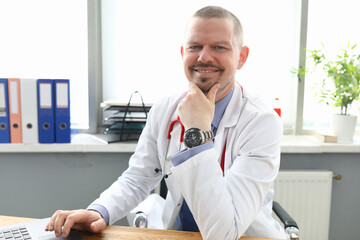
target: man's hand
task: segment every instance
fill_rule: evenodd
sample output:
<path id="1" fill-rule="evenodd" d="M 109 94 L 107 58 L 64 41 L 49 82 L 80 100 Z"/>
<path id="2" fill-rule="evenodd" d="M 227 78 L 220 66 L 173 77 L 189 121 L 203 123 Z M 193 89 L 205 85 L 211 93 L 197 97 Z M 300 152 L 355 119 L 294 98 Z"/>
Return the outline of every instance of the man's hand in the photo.
<path id="1" fill-rule="evenodd" d="M 59 210 L 54 213 L 47 225 L 45 229 L 47 231 L 55 231 L 56 237 L 61 237 L 65 238 L 69 235 L 71 228 L 77 229 L 83 231 L 87 231 L 96 233 L 101 231 L 105 229 L 106 225 L 105 221 L 99 213 L 95 211 L 81 210 L 65 211 Z"/>
<path id="2" fill-rule="evenodd" d="M 180 119 L 186 130 L 190 128 L 198 128 L 202 130 L 211 130 L 211 124 L 214 116 L 215 106 L 215 97 L 220 85 L 221 84 L 216 84 L 212 86 L 206 96 L 197 85 L 191 82 L 189 84 L 189 91 L 178 107 L 178 112 Z"/>

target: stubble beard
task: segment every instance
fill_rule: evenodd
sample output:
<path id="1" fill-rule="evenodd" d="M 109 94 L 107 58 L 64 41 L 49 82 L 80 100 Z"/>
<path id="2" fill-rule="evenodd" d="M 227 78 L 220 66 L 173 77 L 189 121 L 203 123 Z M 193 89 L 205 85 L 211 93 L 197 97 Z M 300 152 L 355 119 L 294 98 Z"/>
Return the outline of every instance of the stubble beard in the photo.
<path id="1" fill-rule="evenodd" d="M 212 81 L 208 78 L 202 78 L 198 81 L 195 81 L 196 84 L 206 96 L 207 94 L 213 85 L 214 85 L 219 82 L 219 78 L 218 78 L 214 81 Z M 202 85 L 205 84 L 205 86 Z M 207 84 L 208 83 L 210 84 Z"/>
<path id="2" fill-rule="evenodd" d="M 196 84 L 206 96 L 209 91 L 215 84 L 220 83 L 221 77 L 220 75 L 219 77 L 214 81 L 209 80 L 209 78 L 202 78 L 198 81 L 194 81 Z M 218 92 L 220 92 L 222 91 L 231 83 L 234 76 L 232 78 L 226 81 L 226 83 L 221 84 L 219 90 L 218 88 Z M 202 86 L 201 84 L 207 84 L 206 85 L 207 86 Z M 205 83 L 209 82 L 209 84 L 208 84 Z"/>
<path id="3" fill-rule="evenodd" d="M 217 68 L 217 69 L 219 72 L 219 76 L 215 77 L 215 79 L 208 77 L 198 78 L 193 75 L 192 77 L 193 79 L 192 80 L 202 91 L 205 95 L 208 93 L 212 86 L 213 86 L 217 83 L 220 83 L 221 77 L 225 69 L 217 65 L 204 63 L 198 63 L 193 65 L 188 69 L 193 73 L 191 74 L 195 74 L 195 70 L 194 69 L 198 67 L 206 67 Z"/>

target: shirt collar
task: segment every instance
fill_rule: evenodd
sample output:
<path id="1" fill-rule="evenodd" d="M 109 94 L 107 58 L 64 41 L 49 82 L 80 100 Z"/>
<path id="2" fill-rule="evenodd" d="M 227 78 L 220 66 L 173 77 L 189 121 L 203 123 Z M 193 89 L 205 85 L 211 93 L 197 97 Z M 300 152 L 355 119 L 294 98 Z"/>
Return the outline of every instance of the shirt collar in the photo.
<path id="1" fill-rule="evenodd" d="M 234 87 L 223 99 L 215 104 L 215 110 L 214 117 L 212 123 L 212 125 L 216 128 L 218 128 L 220 122 L 227 106 L 228 104 L 229 103 L 234 91 Z"/>

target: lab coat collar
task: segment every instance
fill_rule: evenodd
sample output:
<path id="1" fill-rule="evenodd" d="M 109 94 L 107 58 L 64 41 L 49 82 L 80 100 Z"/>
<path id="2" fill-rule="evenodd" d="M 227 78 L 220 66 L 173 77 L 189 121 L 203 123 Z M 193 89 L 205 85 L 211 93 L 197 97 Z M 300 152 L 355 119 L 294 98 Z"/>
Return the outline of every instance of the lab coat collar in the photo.
<path id="1" fill-rule="evenodd" d="M 219 124 L 230 101 L 234 91 L 234 88 L 232 88 L 232 90 L 221 100 L 215 104 L 215 109 L 214 118 L 212 122 L 212 126 L 218 129 Z M 215 132 L 214 133 L 215 135 Z"/>
<path id="2" fill-rule="evenodd" d="M 235 85 L 233 94 L 221 120 L 215 138 L 214 144 L 215 150 L 218 155 L 218 161 L 220 165 L 222 154 L 225 148 L 225 144 L 230 136 L 229 130 L 237 124 L 239 120 L 242 109 L 243 103 L 243 98 L 242 87 L 236 83 Z M 224 174 L 226 174 L 227 169 L 230 163 L 228 157 L 230 156 L 226 150 L 225 161 L 225 165 Z"/>
<path id="3" fill-rule="evenodd" d="M 227 107 L 221 120 L 219 126 L 219 128 L 223 127 L 228 128 L 232 127 L 236 125 L 239 119 L 240 113 L 242 109 L 243 101 L 243 90 L 242 86 L 238 83 L 236 81 L 234 88 L 234 92 Z"/>

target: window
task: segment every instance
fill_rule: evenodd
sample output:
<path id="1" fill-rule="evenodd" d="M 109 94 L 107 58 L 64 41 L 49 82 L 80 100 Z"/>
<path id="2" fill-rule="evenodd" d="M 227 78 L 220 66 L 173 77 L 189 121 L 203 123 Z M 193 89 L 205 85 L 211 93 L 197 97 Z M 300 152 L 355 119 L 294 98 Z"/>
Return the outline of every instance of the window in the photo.
<path id="1" fill-rule="evenodd" d="M 99 23 L 96 13 L 98 1 L 93 0 L 12 0 L 0 0 L 0 30 L 2 34 L 0 41 L 0 77 L 39 78 L 70 78 L 71 122 L 74 129 L 87 129 L 99 114 L 98 101 L 113 99 L 126 102 L 135 90 L 140 92 L 146 102 L 153 103 L 163 94 L 163 88 L 168 95 L 187 87 L 180 52 L 186 22 L 195 11 L 206 5 L 217 5 L 225 7 L 238 16 L 243 25 L 245 44 L 251 49 L 247 63 L 237 74 L 236 78 L 243 86 L 271 103 L 275 97 L 280 98 L 285 132 L 292 133 L 297 119 L 302 118 L 301 133 L 329 126 L 329 116 L 333 109 L 318 103 L 310 76 L 305 78 L 304 93 L 299 99 L 305 104 L 302 111 L 298 112 L 297 95 L 297 78 L 289 70 L 299 65 L 299 53 L 305 49 L 299 49 L 302 43 L 308 49 L 319 49 L 323 41 L 327 50 L 334 52 L 342 47 L 346 47 L 348 41 L 359 44 L 357 48 L 360 53 L 360 32 L 355 30 L 360 18 L 356 11 L 360 6 L 357 0 L 265 0 L 249 1 L 218 0 L 178 1 L 154 0 L 123 1 L 113 0 L 101 1 L 101 51 L 95 49 L 100 42 L 97 38 L 99 30 L 95 25 Z M 95 40 L 88 55 L 88 28 Z M 308 25 L 301 28 L 301 16 L 305 11 L 308 16 Z M 91 22 L 88 27 L 87 4 L 95 8 L 95 15 L 88 15 Z M 358 114 L 360 106 L 358 102 L 352 106 L 351 114 Z M 307 33 L 307 40 L 301 43 L 300 38 L 301 29 Z M 102 62 L 102 79 L 99 62 Z M 96 97 L 89 96 L 89 89 Z M 308 7 L 302 9 L 304 2 Z M 103 57 L 96 57 L 101 52 Z M 89 110 L 91 117 L 89 122 Z"/>
<path id="2" fill-rule="evenodd" d="M 360 16 L 357 11 L 360 7 L 360 2 L 356 0 L 309 0 L 307 39 L 306 48 L 311 50 L 318 49 L 323 49 L 322 44 L 323 43 L 328 54 L 334 59 L 341 49 L 345 49 L 349 41 L 351 45 L 358 44 L 356 48 L 359 55 L 360 51 L 360 32 L 356 30 L 357 26 L 360 21 Z M 318 102 L 320 99 L 315 97 L 314 81 L 324 78 L 319 74 L 308 74 L 305 79 L 304 109 L 303 120 L 303 126 L 304 130 L 311 130 L 328 128 L 330 124 L 331 114 L 340 112 L 338 111 L 334 112 L 334 108 L 325 106 L 324 104 L 313 104 Z M 351 114 L 358 115 L 360 108 L 359 102 L 352 105 Z M 307 68 L 312 69 L 313 65 L 311 61 L 307 61 Z M 360 128 L 360 120 L 358 117 L 358 128 Z"/>
<path id="3" fill-rule="evenodd" d="M 294 125 L 296 114 L 296 94 L 297 78 L 290 73 L 291 67 L 298 65 L 301 5 L 301 0 L 281 0 L 237 1 L 231 0 L 195 1 L 191 0 L 173 1 L 162 0 L 146 1 L 126 1 L 110 0 L 102 2 L 102 24 L 103 100 L 116 99 L 120 101 L 127 102 L 132 92 L 136 90 L 140 92 L 146 102 L 155 102 L 160 96 L 164 95 L 163 88 L 169 94 L 187 88 L 187 81 L 184 75 L 180 50 L 187 21 L 196 10 L 208 5 L 216 5 L 225 7 L 238 16 L 243 25 L 245 45 L 250 47 L 250 55 L 245 65 L 237 74 L 236 79 L 245 87 L 270 102 L 278 96 L 282 105 L 282 117 L 285 128 L 291 129 Z"/>
<path id="4" fill-rule="evenodd" d="M 0 0 L 0 30 L 1 34 L 0 41 L 0 77 L 5 78 L 15 77 L 16 78 L 34 78 L 59 79 L 63 78 L 70 79 L 70 91 L 71 127 L 76 128 L 87 129 L 89 125 L 88 108 L 88 69 L 87 0 Z"/>

